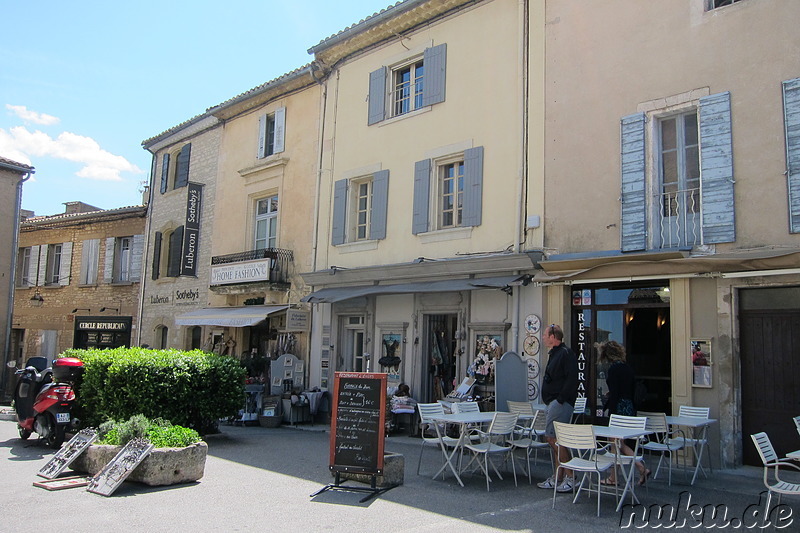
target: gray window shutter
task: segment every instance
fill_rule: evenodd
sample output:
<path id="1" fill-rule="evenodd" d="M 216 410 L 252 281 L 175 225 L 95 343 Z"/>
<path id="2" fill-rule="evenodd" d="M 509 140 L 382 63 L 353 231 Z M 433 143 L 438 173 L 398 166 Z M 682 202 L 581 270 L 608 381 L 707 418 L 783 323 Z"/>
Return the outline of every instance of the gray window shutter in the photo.
<path id="1" fill-rule="evenodd" d="M 39 256 L 38 271 L 36 279 L 36 285 L 41 286 L 46 285 L 47 281 L 47 257 L 49 249 L 49 245 L 41 245 L 39 251 Z"/>
<path id="2" fill-rule="evenodd" d="M 703 239 L 704 244 L 731 242 L 735 241 L 734 191 L 730 92 L 725 92 L 701 98 L 699 103 L 701 180 L 701 196 Z"/>
<path id="3" fill-rule="evenodd" d="M 276 109 L 274 117 L 274 144 L 273 153 L 282 153 L 285 149 L 285 127 L 286 107 L 281 107 Z"/>
<path id="4" fill-rule="evenodd" d="M 446 43 L 425 49 L 423 56 L 424 74 L 422 106 L 428 106 L 445 101 L 446 71 Z"/>
<path id="5" fill-rule="evenodd" d="M 386 78 L 388 69 L 384 66 L 377 70 L 370 73 L 369 80 L 368 124 L 371 125 L 383 121 L 385 117 Z"/>
<path id="6" fill-rule="evenodd" d="M 268 116 L 266 113 L 259 117 L 258 143 L 257 154 L 257 158 L 261 159 L 262 158 L 266 157 L 267 136 Z"/>
<path id="7" fill-rule="evenodd" d="M 60 266 L 59 277 L 59 286 L 68 286 L 70 282 L 72 253 L 73 243 L 71 242 L 64 242 L 62 245 L 62 249 Z"/>
<path id="8" fill-rule="evenodd" d="M 429 219 L 430 186 L 431 161 L 430 159 L 415 162 L 414 180 L 412 234 L 416 234 L 423 233 L 428 231 Z"/>
<path id="9" fill-rule="evenodd" d="M 151 279 L 155 280 L 159 279 L 160 273 L 160 264 L 162 241 L 162 232 L 155 232 L 154 239 L 153 253 L 152 270 Z"/>
<path id="10" fill-rule="evenodd" d="M 177 166 L 176 171 L 175 188 L 184 187 L 188 185 L 189 177 L 189 167 L 191 148 L 191 143 L 190 143 L 183 146 L 178 156 Z"/>
<path id="11" fill-rule="evenodd" d="M 28 286 L 32 286 L 42 284 L 37 281 L 43 278 L 37 278 L 39 271 L 41 259 L 40 256 L 40 251 L 41 247 L 38 245 L 30 247 L 30 258 L 28 272 Z"/>
<path id="12" fill-rule="evenodd" d="M 105 246 L 104 269 L 103 282 L 110 285 L 114 280 L 114 259 L 115 243 L 116 239 L 113 237 L 105 238 Z"/>
<path id="13" fill-rule="evenodd" d="M 782 85 L 783 89 L 784 120 L 786 149 L 788 201 L 789 205 L 789 232 L 794 233 L 800 233 L 800 78 L 784 81 Z"/>
<path id="14" fill-rule="evenodd" d="M 386 239 L 388 204 L 388 192 L 389 170 L 387 169 L 376 172 L 373 176 L 372 199 L 372 210 L 371 214 L 369 238 L 375 240 Z"/>
<path id="15" fill-rule="evenodd" d="M 134 235 L 132 241 L 131 255 L 130 278 L 131 281 L 136 282 L 140 281 L 142 276 L 142 268 L 144 235 L 140 234 L 141 235 Z"/>
<path id="16" fill-rule="evenodd" d="M 462 226 L 480 226 L 482 219 L 482 191 L 484 148 L 481 146 L 465 150 L 464 155 L 464 190 L 462 212 Z"/>
<path id="17" fill-rule="evenodd" d="M 169 255 L 167 269 L 167 277 L 178 277 L 180 274 L 180 268 L 182 256 L 182 251 L 184 228 L 185 227 L 181 226 L 174 230 L 170 236 L 169 243 Z"/>
<path id="18" fill-rule="evenodd" d="M 638 113 L 621 118 L 621 250 L 625 252 L 646 250 L 646 190 L 645 167 L 645 125 L 646 119 L 644 113 Z"/>
<path id="19" fill-rule="evenodd" d="M 334 188 L 334 198 L 332 228 L 332 245 L 339 245 L 344 243 L 346 239 L 346 211 L 347 189 L 348 183 L 346 179 L 335 181 Z"/>
<path id="20" fill-rule="evenodd" d="M 161 182 L 160 191 L 162 194 L 166 192 L 168 188 L 169 166 L 170 155 L 167 153 L 165 153 L 162 158 L 161 178 Z"/>

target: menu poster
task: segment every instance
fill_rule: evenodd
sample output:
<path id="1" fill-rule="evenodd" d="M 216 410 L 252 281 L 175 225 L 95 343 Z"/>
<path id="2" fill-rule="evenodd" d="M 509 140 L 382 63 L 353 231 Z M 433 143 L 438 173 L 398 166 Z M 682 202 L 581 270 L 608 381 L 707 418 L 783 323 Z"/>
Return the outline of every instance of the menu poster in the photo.
<path id="1" fill-rule="evenodd" d="M 336 372 L 334 376 L 334 399 L 330 447 L 330 467 L 331 471 L 381 474 L 383 470 L 387 374 L 383 373 L 358 373 Z"/>

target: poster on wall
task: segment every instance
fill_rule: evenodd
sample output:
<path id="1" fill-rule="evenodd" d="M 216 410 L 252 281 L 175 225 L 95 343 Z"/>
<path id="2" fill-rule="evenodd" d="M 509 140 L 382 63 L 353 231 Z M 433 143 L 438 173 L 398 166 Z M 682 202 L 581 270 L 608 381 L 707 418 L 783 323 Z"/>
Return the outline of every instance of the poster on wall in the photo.
<path id="1" fill-rule="evenodd" d="M 692 339 L 689 346 L 693 372 L 693 381 L 692 383 L 694 387 L 700 387 L 711 388 L 713 384 L 712 377 L 712 364 L 711 343 L 710 339 Z"/>

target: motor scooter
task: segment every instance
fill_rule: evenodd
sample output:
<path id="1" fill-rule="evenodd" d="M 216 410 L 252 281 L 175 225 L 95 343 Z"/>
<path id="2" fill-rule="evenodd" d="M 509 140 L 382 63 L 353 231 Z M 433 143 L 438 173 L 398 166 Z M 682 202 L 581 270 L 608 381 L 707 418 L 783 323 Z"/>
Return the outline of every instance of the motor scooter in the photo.
<path id="1" fill-rule="evenodd" d="M 56 359 L 51 367 L 47 366 L 48 360 L 44 357 L 32 357 L 26 362 L 26 367 L 15 372 L 19 376 L 14 396 L 14 402 L 20 438 L 24 440 L 29 438 L 35 431 L 49 447 L 59 448 L 65 439 L 67 429 L 73 430 L 78 427 L 80 421 L 72 416 L 72 410 L 75 399 L 74 384 L 83 371 L 84 365 L 80 359 L 67 357 Z"/>

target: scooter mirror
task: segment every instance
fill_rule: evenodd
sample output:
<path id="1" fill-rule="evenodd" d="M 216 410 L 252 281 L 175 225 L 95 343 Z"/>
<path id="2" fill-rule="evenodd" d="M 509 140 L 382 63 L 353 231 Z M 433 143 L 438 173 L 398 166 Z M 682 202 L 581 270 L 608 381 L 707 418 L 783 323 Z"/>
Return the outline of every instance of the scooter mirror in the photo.
<path id="1" fill-rule="evenodd" d="M 9 361 L 5 364 L 7 364 L 7 367 L 12 368 L 16 368 L 16 361 L 11 360 L 13 361 Z"/>

